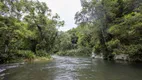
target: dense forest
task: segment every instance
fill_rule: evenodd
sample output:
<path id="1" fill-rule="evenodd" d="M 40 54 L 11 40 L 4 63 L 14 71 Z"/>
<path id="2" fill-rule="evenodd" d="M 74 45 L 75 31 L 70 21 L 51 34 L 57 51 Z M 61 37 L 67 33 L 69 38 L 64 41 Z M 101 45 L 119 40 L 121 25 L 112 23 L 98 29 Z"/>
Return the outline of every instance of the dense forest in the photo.
<path id="1" fill-rule="evenodd" d="M 0 0 L 0 63 L 10 62 L 21 59 L 32 59 L 38 56 L 41 57 L 47 57 L 51 54 L 65 55 L 74 56 L 90 56 L 92 51 L 99 55 L 102 54 L 105 60 L 109 60 L 113 59 L 115 55 L 122 54 L 127 54 L 130 61 L 142 61 L 142 0 L 81 0 L 82 11 L 81 10 L 75 14 L 75 18 L 76 22 L 75 23 L 79 26 L 66 32 L 58 31 L 58 27 L 64 26 L 64 21 L 60 20 L 59 14 L 52 15 L 52 13 L 45 3 L 37 1 L 23 0 Z"/>
<path id="2" fill-rule="evenodd" d="M 78 27 L 73 29 L 66 32 L 61 32 L 60 41 L 60 48 L 58 54 L 65 55 L 71 55 L 75 56 L 78 55 L 82 55 L 89 56 L 90 55 L 92 51 L 99 55 L 100 54 L 102 54 L 105 60 L 109 60 L 113 59 L 115 55 L 123 54 L 128 55 L 129 60 L 132 61 L 142 61 L 142 0 L 81 0 L 82 10 L 76 13 L 75 17 L 76 23 Z"/>
<path id="3" fill-rule="evenodd" d="M 16 60 L 23 59 L 32 59 L 38 56 L 40 57 L 45 56 L 43 57 L 48 56 L 50 55 L 46 53 L 51 53 L 53 48 L 55 39 L 58 34 L 57 26 L 58 27 L 63 26 L 64 24 L 64 22 L 59 19 L 61 18 L 57 15 L 59 14 L 53 15 L 52 16 L 51 10 L 47 7 L 46 3 L 41 2 L 37 1 L 21 0 L 0 0 L 0 61 L 1 63 L 8 62 L 12 62 Z"/>

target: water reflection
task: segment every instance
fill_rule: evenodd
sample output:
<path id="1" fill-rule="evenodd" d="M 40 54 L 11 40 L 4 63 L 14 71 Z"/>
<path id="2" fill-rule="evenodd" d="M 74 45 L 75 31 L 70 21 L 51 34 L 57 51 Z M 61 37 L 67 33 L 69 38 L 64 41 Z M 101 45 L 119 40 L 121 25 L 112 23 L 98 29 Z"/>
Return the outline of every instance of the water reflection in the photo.
<path id="1" fill-rule="evenodd" d="M 23 65 L 16 64 L 10 65 L 6 65 L 0 66 L 0 80 L 142 80 L 142 65 L 140 64 L 131 64 L 120 62 L 122 63 L 118 63 L 110 61 L 106 61 L 99 59 L 94 59 L 77 57 L 78 58 L 72 57 L 67 57 L 53 56 L 54 60 L 50 62 L 39 62 L 27 63 Z"/>
<path id="2" fill-rule="evenodd" d="M 54 68 L 56 68 L 57 69 L 55 73 L 56 73 L 55 78 L 54 76 L 54 80 L 80 80 L 78 78 L 79 74 L 77 74 L 78 71 L 84 68 L 86 68 L 90 62 L 91 61 L 83 60 L 86 58 L 79 58 L 65 57 L 53 56 L 54 60 L 55 59 L 53 63 L 55 63 Z"/>

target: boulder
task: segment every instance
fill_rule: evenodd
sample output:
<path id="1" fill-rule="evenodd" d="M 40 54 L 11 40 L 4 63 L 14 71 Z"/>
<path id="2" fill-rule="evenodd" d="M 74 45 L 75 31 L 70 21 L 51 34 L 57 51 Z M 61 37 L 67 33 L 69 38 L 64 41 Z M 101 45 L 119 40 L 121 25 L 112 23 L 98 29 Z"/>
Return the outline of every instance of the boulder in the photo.
<path id="1" fill-rule="evenodd" d="M 129 55 L 127 54 L 118 54 L 120 55 L 115 55 L 114 58 L 114 60 L 129 60 Z"/>

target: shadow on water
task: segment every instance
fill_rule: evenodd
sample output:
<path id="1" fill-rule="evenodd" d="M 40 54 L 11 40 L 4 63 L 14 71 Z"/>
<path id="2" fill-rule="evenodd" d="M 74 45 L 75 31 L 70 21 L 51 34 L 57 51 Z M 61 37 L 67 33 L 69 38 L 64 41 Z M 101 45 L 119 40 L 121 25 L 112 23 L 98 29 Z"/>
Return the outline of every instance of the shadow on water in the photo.
<path id="1" fill-rule="evenodd" d="M 142 80 L 142 64 L 140 63 L 135 63 L 119 62 L 109 61 L 105 61 L 101 59 L 94 59 L 78 57 L 67 57 L 55 56 L 56 55 L 52 56 L 54 58 L 53 61 L 47 62 L 39 62 L 27 63 L 22 65 L 16 64 L 10 65 L 6 65 L 0 66 L 0 80 Z M 10 66 L 15 66 L 17 67 L 6 68 Z"/>

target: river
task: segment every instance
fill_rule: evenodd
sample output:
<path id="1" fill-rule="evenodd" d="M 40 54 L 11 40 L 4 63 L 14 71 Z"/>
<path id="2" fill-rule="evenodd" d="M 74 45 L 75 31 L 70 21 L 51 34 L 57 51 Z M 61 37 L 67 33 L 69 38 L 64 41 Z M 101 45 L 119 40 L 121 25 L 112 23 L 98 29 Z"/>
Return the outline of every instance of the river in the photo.
<path id="1" fill-rule="evenodd" d="M 23 63 L 17 64 L 19 63 L 13 64 L 6 64 L 0 65 L 0 80 L 142 80 L 142 64 L 140 63 L 131 63 L 121 62 L 105 61 L 101 59 L 94 59 L 78 57 L 66 57 L 56 56 L 52 56 L 54 59 L 51 61 L 33 62 L 27 63 Z"/>

